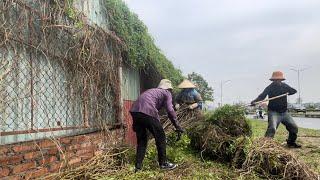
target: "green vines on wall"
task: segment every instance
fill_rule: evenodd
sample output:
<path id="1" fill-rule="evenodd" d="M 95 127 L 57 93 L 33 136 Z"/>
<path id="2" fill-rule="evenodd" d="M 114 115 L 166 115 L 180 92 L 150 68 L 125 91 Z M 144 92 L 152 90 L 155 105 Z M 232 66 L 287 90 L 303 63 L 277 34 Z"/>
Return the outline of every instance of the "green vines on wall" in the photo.
<path id="1" fill-rule="evenodd" d="M 74 0 L 68 0 L 64 3 L 66 3 L 65 9 L 66 8 L 65 12 L 67 17 L 71 19 L 73 21 L 76 28 L 83 28 L 85 23 L 84 23 L 82 19 L 80 19 L 79 13 L 74 7 Z"/>
<path id="2" fill-rule="evenodd" d="M 138 17 L 135 13 L 131 12 L 125 3 L 121 0 L 106 0 L 106 8 L 108 13 L 109 23 L 110 29 L 113 31 L 123 40 L 127 47 L 127 59 L 130 65 L 138 69 L 143 69 L 147 67 L 153 67 L 159 73 L 162 78 L 168 78 L 176 85 L 181 82 L 183 78 L 182 74 L 180 70 L 175 68 L 172 64 L 155 44 L 153 39 L 149 33 L 147 28 L 144 24 Z"/>

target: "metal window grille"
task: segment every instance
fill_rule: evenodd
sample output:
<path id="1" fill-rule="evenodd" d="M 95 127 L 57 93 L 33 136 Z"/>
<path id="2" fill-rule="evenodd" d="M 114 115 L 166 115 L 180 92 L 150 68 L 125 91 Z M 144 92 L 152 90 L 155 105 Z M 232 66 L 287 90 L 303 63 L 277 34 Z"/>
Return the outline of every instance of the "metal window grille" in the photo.
<path id="1" fill-rule="evenodd" d="M 88 27 L 80 29 L 74 28 L 70 30 L 71 24 L 63 11 L 65 8 L 59 6 L 52 1 L 21 1 L 10 1 L 0 2 L 1 15 L 0 20 L 0 144 L 7 142 L 5 138 L 11 136 L 22 135 L 9 141 L 12 142 L 30 140 L 42 133 L 72 130 L 76 129 L 80 133 L 93 128 L 101 129 L 113 124 L 119 116 L 119 97 L 118 73 L 117 69 L 120 57 L 120 51 L 117 47 L 115 38 L 98 28 Z M 30 138 L 20 138 L 24 135 L 33 136 Z M 80 37 L 74 38 L 75 31 Z M 115 41 L 109 42 L 112 37 Z M 62 5 L 65 1 L 59 1 Z"/>
<path id="2" fill-rule="evenodd" d="M 39 56 L 33 57 L 32 53 L 26 53 L 26 50 L 22 50 L 21 53 L 15 54 L 11 51 L 0 50 L 0 136 L 5 136 L 21 134 L 25 134 L 73 129 L 81 129 L 96 128 L 102 126 L 105 122 L 110 124 L 114 122 L 114 111 L 112 93 L 109 87 L 104 87 L 100 89 L 93 83 L 88 85 L 82 90 L 73 86 L 74 83 L 83 83 L 85 86 L 85 81 L 79 77 L 72 77 L 63 66 L 60 62 L 53 60 L 47 60 L 43 57 Z M 103 97 L 98 97 L 98 91 L 103 91 Z M 102 109 L 98 115 L 97 109 Z M 96 106 L 105 106 L 103 108 Z"/>
<path id="3" fill-rule="evenodd" d="M 67 72 L 57 62 L 45 60 L 44 58 L 29 58 L 25 50 L 21 53 L 15 56 L 10 50 L 6 59 L 3 52 L 0 61 L 2 78 L 0 84 L 0 93 L 1 97 L 0 104 L 0 109 L 1 135 L 20 134 L 33 132 L 85 127 L 82 116 L 82 102 L 80 94 L 73 92 L 72 86 L 68 85 Z"/>

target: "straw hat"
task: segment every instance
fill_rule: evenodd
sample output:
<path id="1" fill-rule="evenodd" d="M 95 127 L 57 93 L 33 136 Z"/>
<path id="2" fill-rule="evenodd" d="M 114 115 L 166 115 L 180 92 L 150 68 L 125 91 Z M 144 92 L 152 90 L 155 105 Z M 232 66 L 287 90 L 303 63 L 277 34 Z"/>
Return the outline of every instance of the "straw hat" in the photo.
<path id="1" fill-rule="evenodd" d="M 283 72 L 279 71 L 275 71 L 274 73 L 273 71 L 272 77 L 270 79 L 271 81 L 278 80 L 283 80 L 281 81 L 285 80 L 285 78 Z"/>
<path id="2" fill-rule="evenodd" d="M 171 81 L 167 79 L 162 79 L 159 84 L 158 87 L 158 88 L 168 90 L 169 89 L 173 89 Z"/>
<path id="3" fill-rule="evenodd" d="M 196 88 L 196 86 L 190 81 L 185 79 L 185 80 L 177 87 L 181 89 Z"/>

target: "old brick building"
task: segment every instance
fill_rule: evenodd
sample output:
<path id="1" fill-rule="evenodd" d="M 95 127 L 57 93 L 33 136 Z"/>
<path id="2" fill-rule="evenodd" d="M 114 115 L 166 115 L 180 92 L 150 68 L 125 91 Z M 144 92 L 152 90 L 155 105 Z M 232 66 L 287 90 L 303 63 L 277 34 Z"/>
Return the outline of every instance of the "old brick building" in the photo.
<path id="1" fill-rule="evenodd" d="M 122 143 L 135 144 L 135 135 L 130 127 L 132 123 L 128 110 L 141 91 L 147 88 L 146 84 L 151 85 L 145 74 L 128 66 L 121 54 L 121 42 L 115 35 L 108 30 L 108 22 L 106 8 L 103 0 L 81 0 L 73 2 L 57 1 L 45 1 L 11 0 L 0 2 L 1 13 L 0 22 L 0 128 L 0 178 L 9 179 L 26 179 L 39 177 L 49 173 L 56 172 L 68 166 L 76 166 L 109 148 Z"/>

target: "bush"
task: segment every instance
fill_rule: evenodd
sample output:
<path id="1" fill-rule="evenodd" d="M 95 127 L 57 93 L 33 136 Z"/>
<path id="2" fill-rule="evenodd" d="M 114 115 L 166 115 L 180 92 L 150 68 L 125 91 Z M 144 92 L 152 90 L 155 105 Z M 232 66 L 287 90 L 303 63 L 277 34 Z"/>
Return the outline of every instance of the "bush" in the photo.
<path id="1" fill-rule="evenodd" d="M 208 120 L 213 122 L 219 120 L 245 120 L 245 113 L 244 108 L 240 107 L 242 106 L 230 105 L 225 105 L 216 109 Z"/>
<path id="2" fill-rule="evenodd" d="M 211 123 L 216 125 L 222 129 L 226 134 L 233 136 L 242 136 L 240 135 L 251 136 L 252 134 L 252 129 L 250 123 L 246 120 L 244 108 L 240 106 L 226 105 L 216 109 L 213 113 L 213 114 L 207 116 L 207 121 L 211 122 Z"/>

